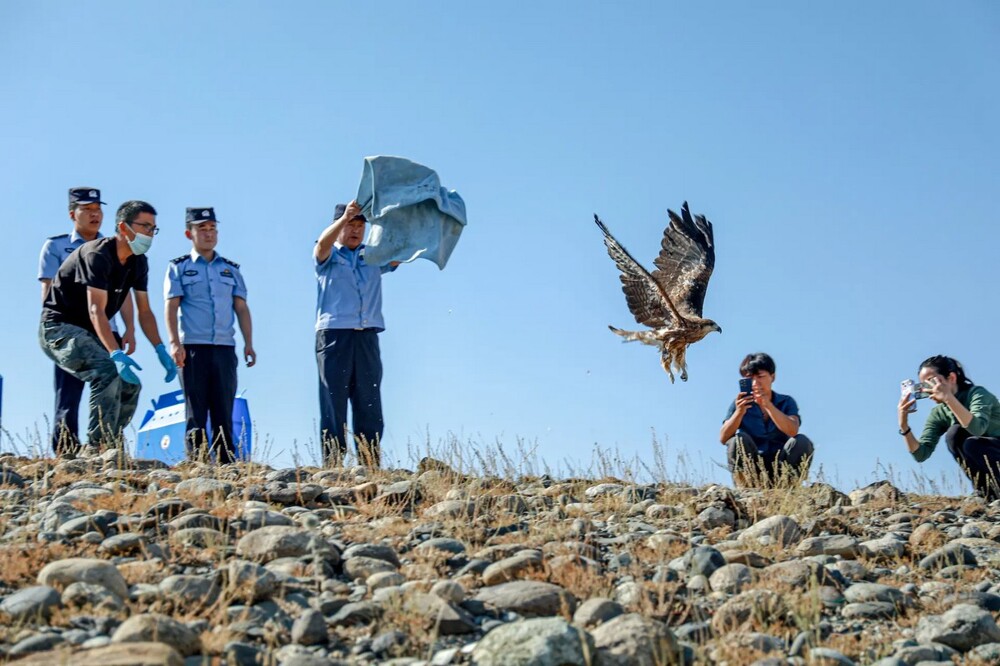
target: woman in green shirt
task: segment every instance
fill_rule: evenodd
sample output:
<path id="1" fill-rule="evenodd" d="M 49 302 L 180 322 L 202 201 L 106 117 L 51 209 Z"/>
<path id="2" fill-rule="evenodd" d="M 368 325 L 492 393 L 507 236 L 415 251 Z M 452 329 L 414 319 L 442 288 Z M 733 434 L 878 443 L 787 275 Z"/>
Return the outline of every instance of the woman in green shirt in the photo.
<path id="1" fill-rule="evenodd" d="M 930 412 L 919 439 L 915 437 L 908 423 L 909 411 L 917 404 L 914 395 L 902 396 L 898 406 L 900 432 L 915 460 L 920 463 L 930 457 L 943 435 L 948 449 L 978 491 L 989 501 L 1000 498 L 1000 401 L 982 386 L 977 386 L 966 377 L 964 369 L 958 361 L 946 356 L 934 356 L 924 361 L 919 368 L 919 380 L 925 384 L 927 396 L 937 404 Z"/>

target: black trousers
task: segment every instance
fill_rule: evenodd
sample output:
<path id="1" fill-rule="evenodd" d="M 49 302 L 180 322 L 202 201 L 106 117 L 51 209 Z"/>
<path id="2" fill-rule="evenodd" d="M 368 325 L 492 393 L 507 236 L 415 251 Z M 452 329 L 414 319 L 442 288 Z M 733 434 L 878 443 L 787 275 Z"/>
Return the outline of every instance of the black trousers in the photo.
<path id="1" fill-rule="evenodd" d="M 1000 438 L 979 436 L 975 437 L 956 423 L 945 433 L 945 439 L 948 449 L 970 480 L 977 491 L 989 501 L 1000 498 Z"/>
<path id="2" fill-rule="evenodd" d="M 320 439 L 325 463 L 329 465 L 340 464 L 347 451 L 347 408 L 350 401 L 353 420 L 353 433 L 360 464 L 378 467 L 380 463 L 380 444 L 384 429 L 380 390 L 382 378 L 382 368 L 377 330 L 371 329 L 357 330 L 349 329 L 329 329 L 317 331 L 316 350 L 319 378 L 320 424 Z"/>
<path id="3" fill-rule="evenodd" d="M 79 410 L 85 382 L 75 377 L 56 365 L 54 369 L 55 408 L 52 435 L 52 447 L 55 454 L 60 455 L 77 451 L 80 446 L 79 433 Z"/>
<path id="4" fill-rule="evenodd" d="M 76 452 L 80 447 L 81 443 L 79 437 L 79 412 L 84 388 L 86 383 L 64 370 L 59 365 L 54 365 L 54 380 L 55 402 L 54 419 L 51 442 L 54 453 L 58 456 L 68 453 Z M 121 338 L 116 332 L 113 337 L 121 344 Z"/>
<path id="5" fill-rule="evenodd" d="M 810 439 L 801 433 L 788 439 L 782 447 L 763 453 L 758 452 L 754 439 L 747 433 L 740 431 L 727 442 L 727 456 L 730 470 L 734 475 L 738 473 L 750 475 L 752 481 L 768 483 L 780 480 L 784 476 L 796 477 L 801 473 L 808 471 L 814 451 L 814 446 Z"/>
<path id="6" fill-rule="evenodd" d="M 234 346 L 192 344 L 184 346 L 186 354 L 185 363 L 181 373 L 181 381 L 185 396 L 186 417 L 186 445 L 188 457 L 194 459 L 206 457 L 207 449 L 215 453 L 218 464 L 231 463 L 237 458 L 232 429 L 233 409 L 237 387 L 237 358 Z M 210 416 L 212 427 L 211 437 L 207 437 L 207 422 Z"/>

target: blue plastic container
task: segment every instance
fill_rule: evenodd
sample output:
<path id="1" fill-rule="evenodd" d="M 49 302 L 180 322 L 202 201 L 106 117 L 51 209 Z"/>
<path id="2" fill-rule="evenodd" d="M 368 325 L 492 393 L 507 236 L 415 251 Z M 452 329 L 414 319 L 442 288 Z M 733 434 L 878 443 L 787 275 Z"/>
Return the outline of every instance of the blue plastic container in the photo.
<path id="1" fill-rule="evenodd" d="M 183 390 L 162 394 L 158 399 L 153 401 L 153 409 L 146 412 L 139 429 L 134 451 L 134 457 L 140 459 L 155 459 L 173 465 L 186 459 L 185 435 L 186 427 L 186 419 Z M 233 420 L 233 437 L 237 444 L 237 458 L 241 460 L 249 460 L 252 452 L 252 425 L 247 399 L 238 396 L 234 401 Z"/>

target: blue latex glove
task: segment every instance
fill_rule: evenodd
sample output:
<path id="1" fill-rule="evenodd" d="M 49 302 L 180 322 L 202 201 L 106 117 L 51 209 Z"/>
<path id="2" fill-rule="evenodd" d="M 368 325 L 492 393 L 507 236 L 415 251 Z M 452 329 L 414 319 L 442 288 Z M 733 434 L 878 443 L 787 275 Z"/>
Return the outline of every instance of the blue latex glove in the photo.
<path id="1" fill-rule="evenodd" d="M 140 380 L 132 369 L 143 370 L 138 364 L 122 350 L 116 350 L 110 354 L 110 358 L 115 364 L 118 374 L 122 380 L 128 383 L 137 385 L 141 384 Z"/>
<path id="2" fill-rule="evenodd" d="M 164 344 L 160 342 L 155 348 L 159 361 L 167 372 L 164 382 L 171 383 L 177 376 L 177 368 L 176 364 L 167 350 Z"/>

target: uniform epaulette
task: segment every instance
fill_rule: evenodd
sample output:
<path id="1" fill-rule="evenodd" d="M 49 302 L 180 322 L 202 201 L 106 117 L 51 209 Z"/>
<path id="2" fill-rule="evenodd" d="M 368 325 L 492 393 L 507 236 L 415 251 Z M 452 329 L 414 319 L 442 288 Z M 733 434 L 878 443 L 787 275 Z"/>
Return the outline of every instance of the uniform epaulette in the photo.
<path id="1" fill-rule="evenodd" d="M 175 264 L 179 264 L 190 257 L 190 255 L 185 255 L 181 256 L 171 260 L 171 263 Z"/>
<path id="2" fill-rule="evenodd" d="M 67 233 L 63 233 L 65 234 L 60 234 L 48 237 L 48 240 L 56 240 L 60 239 L 67 238 L 71 235 Z"/>
<path id="3" fill-rule="evenodd" d="M 219 256 L 223 262 L 234 267 L 235 268 L 239 269 L 240 265 L 239 264 L 224 257 Z"/>

